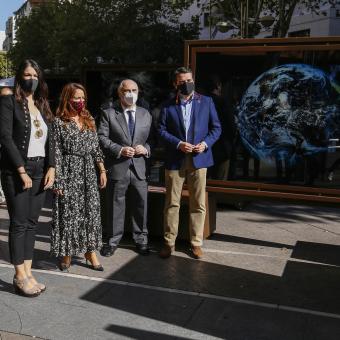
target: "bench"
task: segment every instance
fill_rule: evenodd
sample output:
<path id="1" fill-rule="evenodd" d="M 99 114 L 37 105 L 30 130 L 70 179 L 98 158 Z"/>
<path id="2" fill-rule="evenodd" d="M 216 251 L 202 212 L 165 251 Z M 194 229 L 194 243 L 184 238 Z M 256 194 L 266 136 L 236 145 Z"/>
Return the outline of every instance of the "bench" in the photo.
<path id="1" fill-rule="evenodd" d="M 207 183 L 207 191 L 216 195 L 231 198 L 252 201 L 256 200 L 259 201 L 269 200 L 292 201 L 292 203 L 317 204 L 338 205 L 340 202 L 340 190 L 316 187 L 310 187 L 260 183 L 252 182 L 230 181 L 208 180 Z"/>
<path id="2" fill-rule="evenodd" d="M 319 188 L 296 186 L 234 181 L 228 181 L 208 180 L 206 188 L 206 215 L 204 229 L 204 238 L 209 237 L 216 229 L 216 208 L 217 202 L 226 202 L 231 203 L 253 201 L 289 201 L 293 203 L 334 205 L 339 206 L 340 202 L 340 190 L 334 189 Z M 163 213 L 166 189 L 162 186 L 149 186 L 148 193 L 148 224 L 150 235 L 163 236 Z M 182 194 L 181 207 L 179 221 L 180 221 L 178 238 L 189 240 L 189 213 L 188 200 L 189 194 L 185 185 Z"/>
<path id="3" fill-rule="evenodd" d="M 148 224 L 149 234 L 153 236 L 163 236 L 164 231 L 163 227 L 165 195 L 166 191 L 165 187 L 159 186 L 149 186 L 148 191 Z M 185 188 L 182 192 L 180 213 L 179 220 L 178 238 L 181 239 L 189 240 L 189 192 Z M 216 203 L 215 196 L 207 191 L 206 194 L 206 214 L 204 228 L 204 238 L 209 237 L 216 229 Z"/>

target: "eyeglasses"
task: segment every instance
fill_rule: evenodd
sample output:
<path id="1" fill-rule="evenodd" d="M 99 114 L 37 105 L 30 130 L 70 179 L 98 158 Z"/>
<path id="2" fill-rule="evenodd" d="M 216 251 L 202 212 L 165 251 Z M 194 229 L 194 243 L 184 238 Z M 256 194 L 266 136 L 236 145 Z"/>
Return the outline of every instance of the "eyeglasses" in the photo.
<path id="1" fill-rule="evenodd" d="M 35 138 L 39 139 L 40 138 L 43 136 L 43 130 L 41 128 L 41 124 L 40 120 L 36 119 L 34 121 L 33 119 L 33 124 L 36 129 L 35 134 L 34 133 Z"/>

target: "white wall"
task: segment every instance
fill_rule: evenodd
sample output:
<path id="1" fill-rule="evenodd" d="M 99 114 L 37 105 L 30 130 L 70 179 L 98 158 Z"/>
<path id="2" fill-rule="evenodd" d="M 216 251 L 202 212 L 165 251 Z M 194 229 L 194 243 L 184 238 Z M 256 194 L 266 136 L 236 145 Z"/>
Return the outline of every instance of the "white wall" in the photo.
<path id="1" fill-rule="evenodd" d="M 5 31 L 0 31 L 0 51 L 4 50 L 3 49 L 3 43 L 6 37 Z"/>
<path id="2" fill-rule="evenodd" d="M 340 36 L 340 6 L 338 5 L 333 9 L 329 4 L 321 7 L 321 12 L 327 14 L 325 15 L 321 14 L 317 15 L 309 13 L 304 7 L 297 7 L 293 16 L 288 33 L 310 29 L 310 36 Z M 184 11 L 180 19 L 183 22 L 190 22 L 193 15 L 201 14 L 201 9 L 197 7 L 197 0 L 188 10 Z M 209 39 L 210 37 L 209 27 L 204 27 L 204 16 L 200 15 L 200 39 Z M 234 33 L 232 29 L 226 33 L 217 32 L 214 39 L 227 39 Z M 265 30 L 263 29 L 257 37 L 260 38 L 266 37 L 272 35 L 271 30 Z M 210 0 L 200 0 L 200 4 L 208 4 Z M 214 32 L 214 26 L 211 31 Z M 337 9 L 338 11 L 338 17 L 337 14 Z"/>

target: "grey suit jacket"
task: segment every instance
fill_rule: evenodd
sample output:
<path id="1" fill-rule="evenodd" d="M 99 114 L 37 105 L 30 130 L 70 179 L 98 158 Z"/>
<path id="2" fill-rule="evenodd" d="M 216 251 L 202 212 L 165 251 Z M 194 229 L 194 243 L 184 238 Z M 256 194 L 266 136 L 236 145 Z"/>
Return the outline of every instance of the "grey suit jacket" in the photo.
<path id="1" fill-rule="evenodd" d="M 117 107 L 105 109 L 101 113 L 98 132 L 99 141 L 105 156 L 105 165 L 108 172 L 108 177 L 114 180 L 119 180 L 123 178 L 129 167 L 130 163 L 130 159 L 123 156 L 119 156 L 121 148 L 125 146 L 130 146 L 143 145 L 148 151 L 148 157 L 150 157 L 151 152 L 148 140 L 150 137 L 152 122 L 152 118 L 149 112 L 145 109 L 137 106 L 135 117 L 135 132 L 132 140 L 128 130 L 128 126 L 122 108 L 117 106 Z M 135 156 L 132 159 L 135 170 L 139 179 L 144 180 L 146 177 L 146 156 Z"/>

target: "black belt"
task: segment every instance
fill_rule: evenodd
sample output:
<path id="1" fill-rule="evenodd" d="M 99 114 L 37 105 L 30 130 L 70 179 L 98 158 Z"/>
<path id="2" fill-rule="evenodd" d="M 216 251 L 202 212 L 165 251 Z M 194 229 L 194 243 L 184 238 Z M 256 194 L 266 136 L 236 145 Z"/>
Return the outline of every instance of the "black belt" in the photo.
<path id="1" fill-rule="evenodd" d="M 44 160 L 45 158 L 46 157 L 38 156 L 36 157 L 27 157 L 27 160 L 31 161 L 35 161 Z"/>

